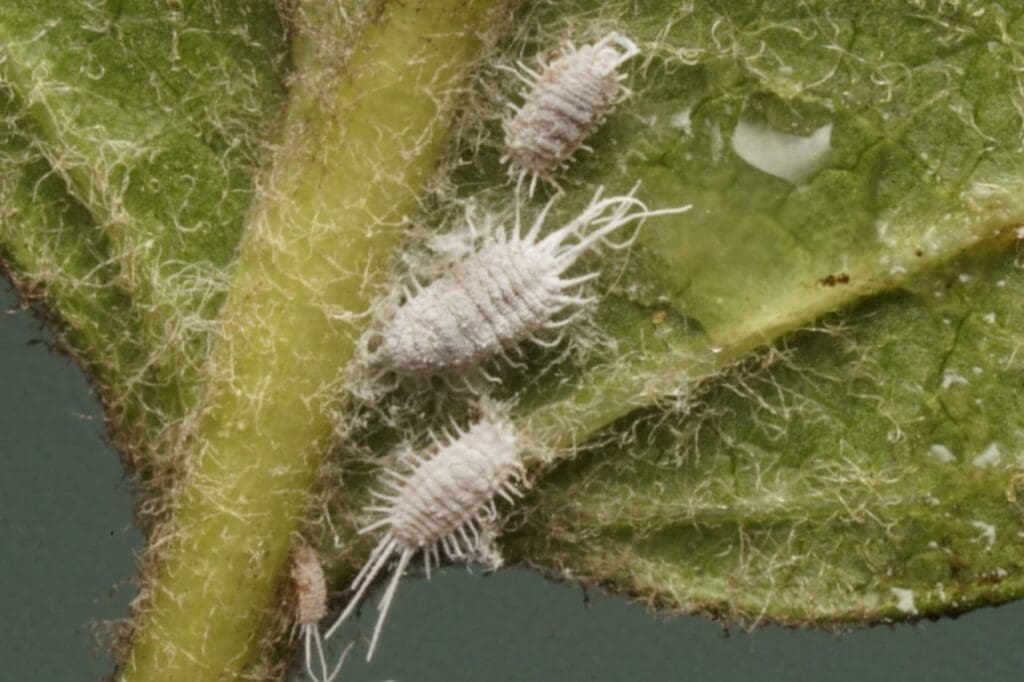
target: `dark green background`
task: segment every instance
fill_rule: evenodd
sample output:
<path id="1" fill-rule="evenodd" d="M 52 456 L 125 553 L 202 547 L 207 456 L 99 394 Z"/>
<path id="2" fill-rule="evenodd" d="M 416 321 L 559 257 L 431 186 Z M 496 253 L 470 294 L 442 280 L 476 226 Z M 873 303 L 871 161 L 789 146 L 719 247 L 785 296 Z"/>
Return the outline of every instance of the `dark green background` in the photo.
<path id="1" fill-rule="evenodd" d="M 768 628 L 725 636 L 721 627 L 701 617 L 660 619 L 623 600 L 594 595 L 588 604 L 579 588 L 551 583 L 527 571 L 507 571 L 485 578 L 454 566 L 431 579 L 404 581 L 373 665 L 363 663 L 364 644 L 355 649 L 340 679 L 346 682 L 394 680 L 399 682 L 685 680 L 1014 680 L 1024 679 L 1024 602 L 918 626 L 878 627 L 842 636 Z M 131 490 L 114 451 L 104 443 L 99 408 L 80 372 L 66 359 L 46 349 L 47 336 L 27 312 L 14 310 L 15 300 L 5 282 L 0 291 L 0 308 L 11 311 L 0 318 L 0 680 L 90 681 L 108 674 L 113 666 L 96 637 L 104 622 L 123 616 L 134 593 L 134 554 L 142 538 L 131 522 Z M 370 606 L 344 635 L 369 635 L 376 613 Z"/>

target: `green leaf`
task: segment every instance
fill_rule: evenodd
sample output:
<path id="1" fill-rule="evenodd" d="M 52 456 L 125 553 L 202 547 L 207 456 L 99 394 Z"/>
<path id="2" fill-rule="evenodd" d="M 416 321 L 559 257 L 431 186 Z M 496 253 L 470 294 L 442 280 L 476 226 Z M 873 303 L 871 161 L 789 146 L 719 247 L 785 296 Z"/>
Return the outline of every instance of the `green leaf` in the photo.
<path id="1" fill-rule="evenodd" d="M 97 380 L 117 431 L 116 439 L 136 467 L 166 469 L 181 465 L 175 459 L 176 425 L 194 402 L 194 379 L 202 366 L 211 319 L 216 315 L 253 192 L 252 176 L 262 156 L 280 104 L 284 52 L 278 16 L 268 2 L 237 3 L 230 11 L 210 3 L 127 4 L 115 2 L 87 4 L 49 0 L 11 8 L 0 17 L 0 78 L 3 82 L 7 128 L 12 141 L 1 150 L 13 195 L 4 224 L 5 251 L 27 284 L 40 287 L 52 311 L 65 321 L 74 350 Z M 62 205 L 76 205 L 73 219 L 54 212 Z M 13 189 L 15 173 L 22 177 L 20 190 Z M 33 177 L 46 179 L 38 190 L 32 183 Z"/>
<path id="2" fill-rule="evenodd" d="M 1018 47 L 997 7 L 976 17 L 966 10 L 931 19 L 898 10 L 901 5 L 816 12 L 779 2 L 753 13 L 726 2 L 716 9 L 647 11 L 632 33 L 650 57 L 630 82 L 636 92 L 595 138 L 595 152 L 576 167 L 579 179 L 624 190 L 641 180 L 640 196 L 654 208 L 693 202 L 695 209 L 684 216 L 647 221 L 632 257 L 601 262 L 608 275 L 597 288 L 607 292 L 599 323 L 615 336 L 619 351 L 605 364 L 588 367 L 582 386 L 570 382 L 538 421 L 576 424 L 583 434 L 743 356 L 754 347 L 872 294 L 901 287 L 918 273 L 944 263 L 1024 219 L 1020 154 L 1021 115 L 1015 107 L 1017 75 L 1008 67 Z M 561 3 L 557 15 L 540 19 L 558 36 L 563 23 L 576 25 L 587 3 Z M 771 151 L 787 134 L 819 140 L 786 149 L 784 159 Z M 812 165 L 797 184 L 778 175 L 800 159 Z M 889 34 L 923 36 L 897 45 L 908 53 L 894 54 Z M 552 403 L 545 385 L 528 404 Z M 828 276 L 845 275 L 836 286 L 826 286 Z M 774 175 L 744 159 L 744 155 L 774 170 Z M 589 197 L 590 187 L 580 187 L 572 197 Z M 651 325 L 654 314 L 665 315 L 666 324 Z"/>
<path id="3" fill-rule="evenodd" d="M 602 306 L 601 323 L 616 336 L 617 354 L 559 394 L 542 390 L 531 394 L 526 424 L 562 430 L 552 441 L 578 439 L 612 423 L 611 442 L 550 473 L 538 488 L 513 543 L 517 559 L 562 574 L 609 585 L 665 607 L 795 623 L 855 622 L 955 612 L 1021 595 L 1020 425 L 1021 369 L 1013 333 L 1021 325 L 1012 227 L 1024 221 L 1019 64 L 1024 23 L 993 4 L 918 13 L 898 3 L 843 7 L 710 3 L 693 10 L 647 11 L 632 33 L 651 56 L 633 82 L 637 93 L 600 134 L 594 157 L 581 164 L 581 176 L 620 187 L 642 178 L 642 199 L 656 207 L 692 201 L 696 210 L 677 219 L 649 221 L 628 266 L 609 267 L 617 284 Z M 842 325 L 836 334 L 790 333 L 823 318 Z M 585 3 L 562 3 L 557 9 L 573 27 Z M 780 335 L 783 343 L 735 364 Z M 802 155 L 808 164 L 797 179 L 790 174 Z M 626 418 L 639 405 L 655 405 L 634 418 Z M 542 24 L 559 29 L 559 17 L 544 17 Z M 656 407 L 674 395 L 674 408 Z M 948 448 L 957 462 L 941 462 Z"/>
<path id="4" fill-rule="evenodd" d="M 577 268 L 600 271 L 601 304 L 562 354 L 530 350 L 527 371 L 507 366 L 497 390 L 530 440 L 534 490 L 506 542 L 509 559 L 620 590 L 666 607 L 796 623 L 856 622 L 947 613 L 1018 597 L 1021 374 L 1014 331 L 1020 314 L 1015 226 L 1024 223 L 1022 36 L 1024 21 L 994 3 L 916 7 L 898 0 L 874 3 L 648 2 L 642 8 L 590 0 L 515 5 L 511 18 L 483 11 L 490 3 L 394 2 L 336 4 L 308 0 L 286 15 L 290 45 L 267 4 L 147 6 L 143 11 L 53 1 L 0 18 L 4 90 L 2 255 L 25 287 L 39 285 L 75 349 L 91 364 L 114 411 L 120 440 L 160 465 L 156 503 L 166 524 L 154 532 L 127 679 L 189 679 L 279 675 L 289 604 L 278 596 L 294 532 L 347 551 L 330 557 L 340 582 L 363 560 L 369 539 L 354 534 L 376 463 L 390 443 L 471 409 L 467 397 L 406 387 L 364 413 L 340 404 L 342 370 L 367 319 L 359 315 L 405 263 L 388 256 L 406 222 L 417 223 L 407 246 L 414 250 L 460 211 L 452 199 L 474 199 L 484 210 L 507 211 L 513 196 L 501 158 L 501 117 L 521 87 L 499 66 L 620 31 L 638 42 L 643 54 L 626 65 L 631 92 L 560 179 L 566 191 L 552 222 L 574 215 L 599 186 L 636 194 L 654 209 L 693 203 L 690 214 L 648 220 L 630 253 L 589 254 Z M 321 465 L 335 426 L 346 433 L 340 478 Z M 292 59 L 285 115 L 276 116 L 287 49 Z M 471 64 L 477 66 L 458 116 L 451 105 Z M 545 189 L 525 209 L 536 212 L 548 196 Z"/>
<path id="5" fill-rule="evenodd" d="M 1019 597 L 1024 591 L 1024 559 L 1020 539 L 1024 529 L 1024 430 L 1016 416 L 1024 407 L 1024 360 L 1020 356 L 1024 273 L 1000 250 L 956 263 L 950 270 L 919 279 L 913 287 L 878 296 L 810 331 L 799 332 L 700 387 L 673 407 L 653 408 L 616 431 L 618 442 L 589 450 L 545 478 L 528 503 L 528 524 L 512 539 L 515 555 L 578 579 L 597 581 L 673 610 L 701 611 L 751 622 L 770 620 L 794 625 L 865 622 L 951 614 Z"/>
<path id="6" fill-rule="evenodd" d="M 117 269 L 110 258 L 110 245 L 86 208 L 69 193 L 66 186 L 24 131 L 31 128 L 9 92 L 3 89 L 0 93 L 0 203 L 0 264 L 17 284 L 23 301 L 31 304 L 61 332 L 55 343 L 86 367 L 106 404 L 108 418 L 116 423 L 118 445 L 128 453 L 137 450 L 135 439 L 146 433 L 151 436 L 160 425 L 148 419 L 151 413 L 146 407 L 156 392 L 142 379 L 151 349 L 139 343 L 139 321 L 131 304 L 131 294 L 119 284 Z"/>
<path id="7" fill-rule="evenodd" d="M 26 114 L 37 126 L 36 144 L 71 187 L 96 215 L 120 259 L 127 284 L 167 307 L 153 310 L 152 315 L 172 314 L 190 285 L 210 287 L 196 267 L 220 269 L 231 263 L 251 193 L 251 170 L 262 155 L 268 116 L 279 104 L 280 30 L 275 11 L 265 3 L 241 3 L 231 11 L 202 3 L 168 3 L 163 7 L 112 3 L 84 4 L 52 0 L 9 9 L 0 23 L 3 78 L 26 108 Z"/>
<path id="8" fill-rule="evenodd" d="M 648 57 L 631 70 L 632 95 L 593 138 L 594 151 L 572 166 L 559 219 L 575 214 L 599 184 L 623 193 L 640 180 L 639 196 L 654 209 L 693 202 L 691 213 L 647 221 L 631 254 L 594 257 L 585 265 L 604 271 L 595 288 L 605 294 L 582 351 L 551 367 L 551 355 L 531 353 L 529 370 L 507 369 L 500 394 L 514 404 L 519 424 L 540 446 L 532 452 L 539 484 L 509 542 L 515 560 L 558 574 L 607 585 L 666 607 L 796 623 L 858 622 L 952 612 L 1019 596 L 1017 534 L 1023 531 L 1016 494 L 1021 439 L 1013 411 L 1022 387 L 1010 334 L 1017 319 L 1007 297 L 1000 306 L 993 292 L 1011 289 L 1017 225 L 1024 221 L 1019 60 L 1023 23 L 992 5 L 920 15 L 897 2 L 844 8 L 724 3 L 648 6 L 639 18 L 600 3 L 568 2 L 536 10 L 523 24 L 543 26 L 542 45 L 593 40 L 610 28 L 628 31 Z M 950 355 L 934 328 L 992 311 L 998 320 L 977 330 L 989 361 L 964 365 L 979 392 L 968 426 L 936 406 L 949 398 L 934 373 Z M 485 112 L 457 153 L 476 162 L 455 174 L 467 197 L 500 182 L 498 155 L 478 150 L 496 127 Z M 932 278 L 951 269 L 988 284 L 950 303 Z M 962 559 L 955 576 L 915 557 L 921 543 L 934 541 Z M 801 330 L 826 319 L 852 329 L 834 349 Z M 968 460 L 969 481 L 949 468 L 920 469 L 935 460 L 947 446 Z M 350 482 L 337 524 L 343 528 L 359 507 Z M 969 463 L 993 447 L 1004 453 L 1000 466 L 975 468 Z M 952 523 L 942 520 L 972 503 L 987 513 Z M 999 552 L 976 539 L 990 528 L 1007 543 Z M 500 71 L 489 90 L 517 90 Z M 362 556 L 357 552 L 339 560 L 343 574 Z M 991 254 L 981 270 L 966 264 L 979 253 Z M 483 201 L 501 205 L 503 190 L 490 190 Z M 497 58 L 512 61 L 522 48 L 515 43 Z M 589 439 L 614 446 L 577 448 Z"/>

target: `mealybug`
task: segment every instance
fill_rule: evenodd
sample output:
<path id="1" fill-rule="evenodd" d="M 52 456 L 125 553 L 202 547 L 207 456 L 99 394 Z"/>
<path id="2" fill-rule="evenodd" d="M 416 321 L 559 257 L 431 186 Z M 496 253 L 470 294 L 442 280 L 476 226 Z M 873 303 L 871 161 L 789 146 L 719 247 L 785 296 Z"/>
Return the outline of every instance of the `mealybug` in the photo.
<path id="1" fill-rule="evenodd" d="M 444 442 L 434 438 L 435 452 L 426 457 L 409 452 L 406 459 L 405 471 L 385 470 L 382 480 L 385 491 L 371 493 L 382 503 L 366 509 L 381 517 L 360 530 L 361 534 L 384 528 L 384 533 L 351 585 L 354 593 L 348 605 L 327 633 L 328 639 L 353 611 L 368 588 L 393 555 L 398 554 L 398 563 L 378 608 L 379 614 L 367 656 L 371 659 L 399 581 L 414 556 L 421 551 L 428 579 L 432 565 L 440 565 L 440 549 L 451 560 L 486 557 L 492 549 L 487 544 L 491 528 L 497 518 L 496 496 L 511 502 L 520 495 L 519 485 L 525 481 L 525 470 L 520 457 L 521 443 L 515 428 L 507 419 L 492 413 L 487 415 L 464 431 L 457 428 Z"/>
<path id="2" fill-rule="evenodd" d="M 621 81 L 625 76 L 618 73 L 619 66 L 639 53 L 639 48 L 627 38 L 617 33 L 611 33 L 592 45 L 585 45 L 578 49 L 570 44 L 568 51 L 547 65 L 541 63 L 542 73 L 537 73 L 519 61 L 519 71 L 509 69 L 530 88 L 520 108 L 512 107 L 515 114 L 504 122 L 506 153 L 501 161 L 510 163 L 509 171 L 520 185 L 527 175 L 531 176 L 529 195 L 533 195 L 538 176 L 553 183 L 552 173 L 559 167 L 563 166 L 583 144 L 584 139 L 599 125 L 622 91 Z"/>
<path id="3" fill-rule="evenodd" d="M 304 638 L 305 664 L 307 675 L 315 682 L 332 682 L 337 676 L 352 645 L 346 648 L 334 670 L 329 673 L 321 636 L 319 630 L 319 622 L 326 613 L 327 593 L 325 576 L 316 552 L 308 546 L 302 546 L 296 551 L 291 573 L 294 585 L 296 598 L 296 620 L 302 629 Z M 315 644 L 321 675 L 319 679 L 313 669 L 312 650 Z"/>
<path id="4" fill-rule="evenodd" d="M 601 199 L 602 189 L 598 189 L 588 206 L 570 222 L 541 238 L 544 221 L 555 200 L 549 201 L 526 233 L 522 234 L 518 201 L 516 205 L 514 230 L 487 230 L 481 237 L 470 219 L 469 237 L 474 243 L 473 250 L 459 259 L 425 287 L 415 283 L 402 302 L 364 341 L 364 364 L 375 372 L 378 378 L 392 372 L 398 377 L 456 376 L 465 379 L 469 371 L 483 372 L 482 364 L 499 354 L 505 354 L 527 339 L 547 348 L 560 343 L 562 330 L 580 314 L 579 310 L 556 320 L 564 310 L 594 301 L 574 289 L 601 274 L 594 272 L 575 277 L 562 277 L 580 256 L 600 243 L 613 249 L 628 248 L 636 236 L 616 244 L 607 237 L 626 224 L 652 216 L 685 212 L 691 206 L 651 211 L 631 194 Z M 552 340 L 541 337 L 548 331 L 558 331 L 558 337 Z"/>

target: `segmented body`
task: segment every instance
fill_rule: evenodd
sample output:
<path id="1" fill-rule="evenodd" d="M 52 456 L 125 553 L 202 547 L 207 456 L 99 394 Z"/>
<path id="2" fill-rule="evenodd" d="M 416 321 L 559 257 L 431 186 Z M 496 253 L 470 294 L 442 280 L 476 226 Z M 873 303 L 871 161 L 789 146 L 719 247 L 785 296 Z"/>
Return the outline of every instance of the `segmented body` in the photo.
<path id="1" fill-rule="evenodd" d="M 600 274 L 594 272 L 571 278 L 563 275 L 582 254 L 602 243 L 611 248 L 622 248 L 632 243 L 632 239 L 616 244 L 608 240 L 609 235 L 624 225 L 650 216 L 687 211 L 690 206 L 651 212 L 631 194 L 602 199 L 600 188 L 588 206 L 573 220 L 542 238 L 541 234 L 547 214 L 555 200 L 550 201 L 524 236 L 518 211 L 512 232 L 502 229 L 485 236 L 470 254 L 455 262 L 444 274 L 423 287 L 418 286 L 375 333 L 379 342 L 367 361 L 379 373 L 392 372 L 400 377 L 418 377 L 466 375 L 497 355 L 506 354 L 528 339 L 544 347 L 559 343 L 561 330 L 576 317 L 578 310 L 560 318 L 560 314 L 594 300 L 578 294 L 578 286 Z M 552 330 L 558 331 L 559 338 L 547 338 Z"/>
<path id="2" fill-rule="evenodd" d="M 509 502 L 518 490 L 514 481 L 522 479 L 525 474 L 519 455 L 519 444 L 514 428 L 506 420 L 489 420 L 475 423 L 465 433 L 439 448 L 434 456 L 424 459 L 403 478 L 399 477 L 391 503 L 386 509 L 384 523 L 396 541 L 396 549 L 429 550 L 437 560 L 438 546 L 451 558 L 464 558 L 472 555 L 479 541 L 483 516 L 492 522 L 496 516 L 495 498 L 503 495 Z"/>
<path id="3" fill-rule="evenodd" d="M 463 373 L 514 347 L 546 326 L 570 301 L 563 293 L 565 286 L 559 275 L 561 268 L 553 253 L 538 248 L 536 243 L 501 237 L 484 244 L 479 251 L 455 264 L 446 275 L 432 282 L 398 308 L 383 335 L 377 352 L 382 365 L 403 376 L 425 377 L 448 373 Z"/>
<path id="4" fill-rule="evenodd" d="M 354 594 L 345 610 L 327 633 L 329 638 L 354 609 L 367 589 L 392 556 L 399 555 L 399 561 L 379 608 L 380 612 L 367 657 L 371 658 L 399 580 L 414 556 L 421 553 L 428 576 L 432 565 L 439 565 L 441 551 L 452 561 L 472 558 L 486 552 L 487 529 L 497 518 L 496 498 L 501 497 L 510 502 L 520 494 L 519 486 L 526 478 L 520 455 L 520 440 L 513 425 L 505 418 L 492 415 L 480 420 L 464 431 L 456 431 L 445 443 L 438 442 L 432 456 L 408 455 L 410 466 L 405 473 L 387 470 L 382 478 L 385 491 L 373 495 L 384 504 L 367 508 L 381 518 L 362 529 L 361 533 L 384 529 L 384 534 L 352 584 Z"/>
<path id="5" fill-rule="evenodd" d="M 337 678 L 351 645 L 345 649 L 334 669 L 329 672 L 318 623 L 326 615 L 327 601 L 327 592 L 325 576 L 317 552 L 308 546 L 301 546 L 295 553 L 291 574 L 294 583 L 296 599 L 296 619 L 303 631 L 305 656 L 305 666 L 308 677 L 315 682 L 332 682 Z M 314 645 L 320 670 L 314 669 L 313 660 Z"/>
<path id="6" fill-rule="evenodd" d="M 568 52 L 544 67 L 539 74 L 520 63 L 516 75 L 530 88 L 522 104 L 504 124 L 506 151 L 504 159 L 510 163 L 510 173 L 520 180 L 531 175 L 530 192 L 532 196 L 538 177 L 550 180 L 555 170 L 565 164 L 603 120 L 622 92 L 620 65 L 640 52 L 632 41 L 616 33 L 611 33 L 596 43 L 576 49 L 571 46 Z"/>
<path id="7" fill-rule="evenodd" d="M 291 574 L 295 586 L 296 600 L 296 620 L 303 625 L 314 625 L 320 621 L 326 613 L 327 592 L 325 576 L 318 557 L 315 550 L 307 546 L 302 546 L 296 552 Z"/>

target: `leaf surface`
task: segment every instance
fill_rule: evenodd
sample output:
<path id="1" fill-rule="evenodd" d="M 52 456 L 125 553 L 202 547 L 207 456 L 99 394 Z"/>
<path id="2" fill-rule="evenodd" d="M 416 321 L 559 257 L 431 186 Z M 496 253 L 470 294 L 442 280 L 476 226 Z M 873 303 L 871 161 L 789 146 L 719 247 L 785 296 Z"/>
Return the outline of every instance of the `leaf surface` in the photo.
<path id="1" fill-rule="evenodd" d="M 630 27 L 648 59 L 630 69 L 633 94 L 593 138 L 594 150 L 565 173 L 568 197 L 556 211 L 555 223 L 579 211 L 599 183 L 621 193 L 641 179 L 638 195 L 654 209 L 693 202 L 693 212 L 647 221 L 630 255 L 593 256 L 584 265 L 604 271 L 595 288 L 604 295 L 594 325 L 606 349 L 583 352 L 552 366 L 549 353 L 530 354 L 528 372 L 508 368 L 504 390 L 526 431 L 544 446 L 534 452 L 541 482 L 511 542 L 516 559 L 561 575 L 607 584 L 664 606 L 795 623 L 857 622 L 951 612 L 1015 597 L 1020 511 L 1017 494 L 1021 432 L 1015 409 L 1022 389 L 1014 335 L 1015 226 L 1023 222 L 1019 73 L 1021 21 L 993 5 L 919 13 L 899 3 L 839 9 L 778 4 L 750 9 L 729 3 L 647 10 L 636 18 L 604 5 L 561 3 L 523 22 L 544 27 L 543 45 L 593 41 L 612 28 Z M 484 115 L 483 134 L 472 128 L 460 156 L 477 162 L 455 173 L 467 196 L 497 182 L 504 169 L 479 141 L 498 127 Z M 943 376 L 954 343 L 949 335 L 964 319 L 976 324 L 973 362 Z M 958 418 L 946 406 L 961 378 L 971 383 L 973 406 Z M 794 334 L 823 320 L 845 329 L 829 344 L 814 334 Z M 592 452 L 571 446 L 590 439 L 612 444 Z M 497 69 L 493 91 L 517 92 Z M 483 194 L 496 207 L 509 200 L 496 191 Z M 972 503 L 988 513 L 962 517 Z M 941 462 L 948 449 L 963 467 Z M 524 49 L 514 40 L 505 62 Z M 998 465 L 985 465 L 992 452 L 1002 453 Z M 997 551 L 991 533 L 1007 542 Z"/>
<path id="2" fill-rule="evenodd" d="M 517 555 L 565 575 L 599 582 L 673 609 L 704 611 L 751 623 L 766 619 L 795 625 L 863 622 L 956 613 L 1021 595 L 1024 556 L 1021 552 L 1024 430 L 1014 416 L 1022 407 L 1023 367 L 1019 355 L 1023 276 L 1002 251 L 981 255 L 919 280 L 917 285 L 875 297 L 816 330 L 800 332 L 722 375 L 671 407 L 653 408 L 616 430 L 620 440 L 588 451 L 548 476 L 535 492 L 527 523 L 512 540 Z"/>
<path id="3" fill-rule="evenodd" d="M 527 392 L 524 423 L 558 432 L 549 443 L 602 433 L 604 445 L 592 447 L 544 477 L 512 542 L 516 558 L 559 575 L 605 584 L 668 608 L 798 624 L 871 621 L 955 612 L 1019 596 L 1021 560 L 1022 379 L 1017 337 L 1022 324 L 1014 227 L 1022 222 L 1021 19 L 994 5 L 908 8 L 904 3 L 835 6 L 777 3 L 703 3 L 642 14 L 632 31 L 649 57 L 630 80 L 636 92 L 599 134 L 594 155 L 579 164 L 580 175 L 621 189 L 642 178 L 641 197 L 654 208 L 693 202 L 690 214 L 648 221 L 628 263 L 612 267 L 598 320 L 617 342 L 615 357 L 586 367 L 584 378 Z M 582 14 L 596 23 L 616 10 L 569 2 L 541 22 L 572 34 Z M 793 333 L 822 320 L 822 331 Z"/>
<path id="4" fill-rule="evenodd" d="M 514 417 L 531 440 L 535 491 L 515 517 L 506 543 L 509 558 L 563 576 L 598 582 L 669 608 L 796 623 L 860 622 L 955 612 L 1020 596 L 1021 367 L 1017 341 L 1021 292 L 1015 228 L 1023 223 L 1024 20 L 995 3 L 654 2 L 635 4 L 573 1 L 517 6 L 514 22 L 494 22 L 460 116 L 445 107 L 454 70 L 430 67 L 442 52 L 403 56 L 403 36 L 386 20 L 375 24 L 370 60 L 350 74 L 361 86 L 343 103 L 347 42 L 362 39 L 342 15 L 388 16 L 376 4 L 306 5 L 305 40 L 291 45 L 295 74 L 285 117 L 278 117 L 286 38 L 267 4 L 123 7 L 51 2 L 0 17 L 4 87 L 2 254 L 21 283 L 42 286 L 71 343 L 98 371 L 107 404 L 128 405 L 129 447 L 173 442 L 188 471 L 178 480 L 187 509 L 176 556 L 220 585 L 242 586 L 249 556 L 270 556 L 279 569 L 298 517 L 254 525 L 280 511 L 279 473 L 296 501 L 326 485 L 335 517 L 308 534 L 348 550 L 333 558 L 339 580 L 361 562 L 370 539 L 354 537 L 373 470 L 352 453 L 384 454 L 390 443 L 472 408 L 442 390 L 432 406 L 413 386 L 386 398 L 399 417 L 359 422 L 339 461 L 345 478 L 314 480 L 338 391 L 331 367 L 348 359 L 366 299 L 407 262 L 357 256 L 371 241 L 391 245 L 394 226 L 413 217 L 412 253 L 461 209 L 452 200 L 473 199 L 485 210 L 507 212 L 513 197 L 502 163 L 501 118 L 522 87 L 499 68 L 621 31 L 642 47 L 625 69 L 630 90 L 559 180 L 567 192 L 552 214 L 552 224 L 574 216 L 600 186 L 615 194 L 631 190 L 653 209 L 694 204 L 689 214 L 647 220 L 629 252 L 589 253 L 575 269 L 600 271 L 597 311 L 560 352 L 529 350 L 526 370 L 505 366 L 497 396 L 515 403 Z M 219 659 L 279 641 L 273 627 L 224 610 L 212 616 Z M 204 640 L 182 609 L 168 606 L 176 633 L 167 647 L 149 630 L 144 659 L 154 675 L 170 648 Z M 270 159 L 281 169 L 252 212 L 255 172 Z M 454 131 L 430 192 L 422 187 L 448 122 Z M 216 575 L 219 530 L 230 527 L 235 561 Z M 167 433 L 183 421 L 202 435 L 186 453 Z M 460 67 L 471 62 L 460 38 L 447 47 Z M 255 579 L 264 598 L 276 586 L 277 572 Z M 536 213 L 551 193 L 544 188 L 525 208 Z M 357 118 L 367 101 L 389 116 Z M 249 241 L 239 267 L 236 254 L 246 221 Z M 231 310 L 213 322 L 229 289 Z M 177 590 L 196 588 L 185 571 Z"/>
<path id="5" fill-rule="evenodd" d="M 4 226 L 4 249 L 24 286 L 33 286 L 65 325 L 73 350 L 97 381 L 116 429 L 115 440 L 136 467 L 174 467 L 174 427 L 194 402 L 195 375 L 201 367 L 212 319 L 218 310 L 253 192 L 252 178 L 278 114 L 286 51 L 278 15 L 269 3 L 236 3 L 229 8 L 213 3 L 83 3 L 48 0 L 9 8 L 0 19 L 0 78 L 3 82 L 8 140 L 1 151 L 12 193 Z M 77 207 L 73 220 L 53 212 L 64 204 Z"/>

